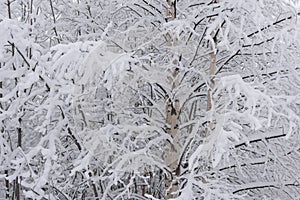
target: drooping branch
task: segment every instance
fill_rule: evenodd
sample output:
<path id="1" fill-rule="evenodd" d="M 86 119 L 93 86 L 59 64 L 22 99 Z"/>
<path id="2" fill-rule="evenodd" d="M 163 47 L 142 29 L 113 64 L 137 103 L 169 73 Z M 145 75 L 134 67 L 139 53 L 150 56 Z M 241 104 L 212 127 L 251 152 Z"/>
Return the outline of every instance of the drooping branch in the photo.
<path id="1" fill-rule="evenodd" d="M 255 183 L 256 184 L 252 186 L 248 185 L 250 186 L 246 186 L 237 190 L 233 191 L 233 195 L 234 194 L 247 190 L 261 189 L 264 188 L 274 188 L 279 189 L 279 187 L 278 183 L 274 182 L 268 182 L 264 183 L 259 183 L 261 184 Z"/>
<path id="2" fill-rule="evenodd" d="M 242 146 L 247 146 L 247 144 L 252 143 L 259 142 L 265 140 L 269 140 L 279 138 L 285 137 L 287 135 L 285 134 L 281 134 L 277 135 L 274 135 L 266 137 L 259 138 L 255 139 L 245 142 L 240 143 L 235 145 L 235 146 L 233 147 L 238 148 Z"/>

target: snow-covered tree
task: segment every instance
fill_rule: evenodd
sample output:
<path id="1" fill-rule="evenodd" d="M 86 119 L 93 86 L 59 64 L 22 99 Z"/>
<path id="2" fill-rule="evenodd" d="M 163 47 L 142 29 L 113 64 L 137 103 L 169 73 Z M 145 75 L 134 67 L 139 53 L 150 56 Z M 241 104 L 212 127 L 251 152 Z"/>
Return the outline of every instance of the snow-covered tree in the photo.
<path id="1" fill-rule="evenodd" d="M 1 69 L 2 92 L 1 105 L 1 179 L 5 184 L 4 198 L 63 199 L 243 199 L 297 199 L 299 187 L 297 180 L 299 161 L 298 157 L 299 129 L 299 23 L 297 19 L 299 12 L 297 4 L 291 1 L 252 0 L 186 1 L 172 0 L 58 1 L 52 0 L 46 3 L 31 1 L 5 1 L 6 14 L 0 14 L 1 32 Z"/>

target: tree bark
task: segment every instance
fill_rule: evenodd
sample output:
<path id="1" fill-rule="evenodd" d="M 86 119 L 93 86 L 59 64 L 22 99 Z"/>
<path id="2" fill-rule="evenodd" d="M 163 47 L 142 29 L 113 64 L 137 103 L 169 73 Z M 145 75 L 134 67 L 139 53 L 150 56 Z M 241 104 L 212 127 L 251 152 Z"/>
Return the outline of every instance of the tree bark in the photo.
<path id="1" fill-rule="evenodd" d="M 19 177 L 16 177 L 15 182 L 15 190 L 14 188 L 15 192 L 15 198 L 16 200 L 20 200 L 20 190 Z"/>
<path id="2" fill-rule="evenodd" d="M 167 132 L 171 137 L 173 141 L 168 141 L 166 142 L 165 153 L 165 164 L 170 168 L 171 172 L 170 176 L 166 178 L 166 184 L 165 182 L 167 193 L 167 199 L 173 198 L 177 196 L 174 194 L 178 189 L 178 182 L 176 182 L 176 178 L 179 173 L 180 173 L 177 168 L 178 164 L 179 154 L 180 152 L 178 134 L 178 122 L 179 104 L 179 100 L 175 97 L 171 99 L 168 97 L 166 101 L 166 116 Z"/>
<path id="3" fill-rule="evenodd" d="M 210 53 L 210 60 L 209 77 L 209 82 L 207 96 L 207 110 L 208 112 L 211 111 L 212 107 L 212 92 L 215 86 L 215 82 L 214 79 L 216 71 L 216 54 L 214 51 Z M 209 136 L 210 132 L 212 128 L 212 123 L 209 119 L 208 121 L 207 126 L 205 130 L 205 135 L 206 137 Z"/>
<path id="4" fill-rule="evenodd" d="M 207 96 L 207 111 L 211 111 L 212 107 L 212 92 L 215 86 L 215 80 L 214 80 L 216 72 L 216 49 L 210 49 L 213 51 L 209 54 L 210 58 L 210 62 L 209 75 L 209 80 Z M 210 132 L 212 129 L 212 123 L 210 118 L 207 122 L 207 126 L 205 130 L 205 135 L 206 137 L 209 136 Z M 214 44 L 211 44 L 212 48 L 214 45 L 216 48 L 217 40 L 217 33 L 214 35 L 212 35 Z M 213 3 L 219 3 L 219 0 L 214 0 Z"/>
<path id="5" fill-rule="evenodd" d="M 5 181 L 5 198 L 8 199 L 9 199 L 10 189 L 9 191 L 10 186 L 9 182 L 6 178 Z M 5 171 L 4 169 L 4 173 L 7 178 L 9 174 L 9 171 L 6 169 Z M 2 126 L 1 128 L 1 131 L 0 131 L 2 135 L 4 132 L 4 130 Z M 0 80 L 0 91 L 2 88 L 2 83 Z M 2 92 L 0 92 L 0 98 L 4 97 L 3 96 Z M 0 102 L 0 106 L 1 110 L 3 108 L 1 103 Z M 1 64 L 0 66 L 1 68 Z M 4 140 L 4 137 L 3 138 Z"/>
<path id="6" fill-rule="evenodd" d="M 180 173 L 177 168 L 180 151 L 179 141 L 178 136 L 178 128 L 179 100 L 176 95 L 174 91 L 178 87 L 179 83 L 177 79 L 178 69 L 174 68 L 176 69 L 171 69 L 171 76 L 167 78 L 170 79 L 170 84 L 172 85 L 171 96 L 166 95 L 165 99 L 166 111 L 166 124 L 167 128 L 166 132 L 172 139 L 172 141 L 166 141 L 165 148 L 164 156 L 165 164 L 171 169 L 170 174 L 167 175 L 165 183 L 166 193 L 166 199 L 174 198 L 177 196 L 176 193 L 178 190 L 178 183 L 176 180 L 177 175 Z M 166 0 L 169 7 L 166 14 L 167 18 L 165 19 L 168 21 L 174 20 L 176 17 L 176 1 L 172 2 L 171 0 Z M 174 45 L 175 38 L 174 38 L 168 32 L 167 37 L 167 46 L 171 46 Z M 178 60 L 176 59 L 172 61 L 175 66 L 178 64 Z"/>

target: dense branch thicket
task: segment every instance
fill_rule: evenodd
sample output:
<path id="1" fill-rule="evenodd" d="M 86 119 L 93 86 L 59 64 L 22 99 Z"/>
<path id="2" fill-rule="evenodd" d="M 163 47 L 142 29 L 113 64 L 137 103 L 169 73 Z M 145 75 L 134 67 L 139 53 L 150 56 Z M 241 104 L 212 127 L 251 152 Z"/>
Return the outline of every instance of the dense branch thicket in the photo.
<path id="1" fill-rule="evenodd" d="M 69 1 L 1 0 L 0 13 L 0 162 L 0 198 L 11 199 L 184 199 L 298 199 L 300 191 L 298 176 L 300 169 L 299 141 L 300 103 L 300 42 L 299 7 L 294 1 L 252 0 L 172 0 L 85 0 Z"/>

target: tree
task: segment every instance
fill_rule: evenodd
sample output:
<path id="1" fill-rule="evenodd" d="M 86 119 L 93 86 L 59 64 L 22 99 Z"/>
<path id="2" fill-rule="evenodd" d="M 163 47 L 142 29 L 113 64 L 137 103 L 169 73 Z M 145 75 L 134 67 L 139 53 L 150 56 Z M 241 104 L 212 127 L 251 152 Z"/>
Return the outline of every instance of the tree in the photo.
<path id="1" fill-rule="evenodd" d="M 33 23 L 20 20 L 21 13 L 11 7 L 20 4 L 6 2 L 12 20 L 2 19 L 6 38 L 1 40 L 1 48 L 5 59 L 1 59 L 1 80 L 3 84 L 1 103 L 2 136 L 6 142 L 1 144 L 1 163 L 7 187 L 6 198 L 18 198 L 22 195 L 28 198 L 65 199 L 83 199 L 92 197 L 96 199 L 244 199 L 268 198 L 296 199 L 299 185 L 297 181 L 298 163 L 299 95 L 299 40 L 297 36 L 299 29 L 297 8 L 287 1 L 261 1 L 247 0 L 242 3 L 234 0 L 218 1 L 157 1 L 137 0 L 117 1 L 52 1 L 48 4 L 33 2 L 37 5 L 20 3 L 22 9 L 32 8 L 31 14 L 36 13 Z M 22 130 L 22 145 L 9 149 L 7 144 L 16 142 Z M 10 81 L 11 68 L 15 70 L 15 82 Z M 21 189 L 10 190 L 13 180 Z M 20 196 L 12 192 L 20 190 Z M 12 31 L 12 22 L 17 24 Z M 45 38 L 44 42 L 37 38 Z M 27 38 L 33 42 L 26 42 Z"/>

